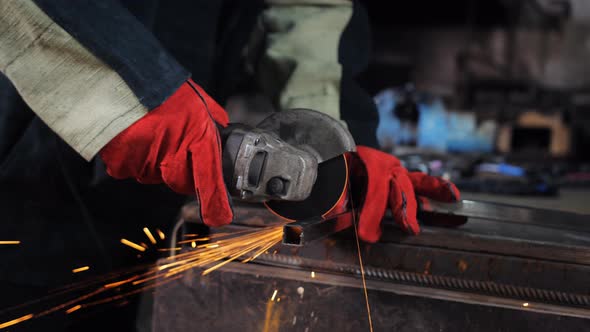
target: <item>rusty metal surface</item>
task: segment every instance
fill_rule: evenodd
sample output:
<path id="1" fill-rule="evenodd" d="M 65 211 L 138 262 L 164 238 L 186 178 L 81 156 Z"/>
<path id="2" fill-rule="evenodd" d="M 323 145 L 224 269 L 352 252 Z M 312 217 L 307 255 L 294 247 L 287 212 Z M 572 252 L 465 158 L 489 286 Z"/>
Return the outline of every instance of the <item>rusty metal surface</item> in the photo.
<path id="1" fill-rule="evenodd" d="M 590 265 L 590 236 L 572 230 L 558 229 L 549 230 L 543 227 L 510 223 L 504 223 L 492 220 L 472 218 L 463 226 L 456 228 L 433 227 L 423 224 L 420 236 L 409 236 L 401 232 L 389 217 L 383 221 L 383 234 L 380 241 L 380 245 L 389 243 L 425 247 L 500 255 L 514 256 L 578 264 Z M 235 204 L 235 219 L 232 224 L 237 226 L 258 227 L 274 225 L 285 221 L 259 205 L 253 204 Z M 193 203 L 185 206 L 182 211 L 182 217 L 188 222 L 198 222 L 198 210 Z M 339 239 L 340 235 L 335 235 L 332 239 Z M 351 234 L 347 233 L 346 238 L 351 239 Z"/>
<path id="2" fill-rule="evenodd" d="M 156 290 L 154 308 L 153 331 L 309 331 L 369 331 L 367 313 L 359 280 L 348 276 L 335 276 L 319 273 L 312 279 L 309 273 L 274 267 L 256 268 L 255 264 L 245 264 L 235 263 L 202 278 L 196 270 L 181 279 Z M 396 292 L 388 291 L 388 283 L 370 282 L 367 286 L 372 318 L 375 331 L 497 331 L 520 330 L 549 331 L 584 331 L 590 329 L 590 320 L 571 317 L 548 315 L 530 310 L 513 310 L 500 307 L 489 307 L 466 302 L 447 301 L 436 298 L 437 291 L 430 291 L 425 297 L 405 295 L 413 294 L 411 288 L 400 289 Z M 270 301 L 276 289 L 275 301 Z"/>
<path id="3" fill-rule="evenodd" d="M 515 280 L 502 281 L 501 279 L 481 278 L 466 275 L 458 276 L 439 274 L 431 274 L 430 270 L 415 272 L 392 268 L 377 268 L 365 265 L 364 269 L 369 289 L 371 284 L 378 284 L 380 290 L 432 298 L 449 299 L 455 301 L 480 304 L 484 302 L 489 305 L 505 307 L 516 309 L 522 309 L 522 303 L 535 303 L 526 309 L 547 313 L 578 317 L 590 317 L 590 296 L 579 287 L 559 288 L 539 282 L 533 283 L 518 284 Z M 316 271 L 313 273 L 353 276 L 357 280 L 361 277 L 358 265 L 336 263 L 331 261 L 315 261 L 303 257 L 283 255 L 262 255 L 258 263 L 268 265 L 308 271 Z M 470 268 L 468 260 L 461 260 L 456 269 L 460 270 Z M 588 277 L 587 273 L 579 277 Z M 545 273 L 537 270 L 536 274 Z"/>
<path id="4" fill-rule="evenodd" d="M 409 245 L 458 250 L 470 252 L 479 252 L 498 255 L 514 256 L 579 264 L 590 264 L 590 237 L 576 232 L 563 230 L 549 230 L 545 228 L 513 224 L 477 219 L 471 219 L 468 223 L 457 229 L 432 227 L 423 227 L 420 236 L 407 236 L 398 231 L 394 225 L 386 224 L 383 234 L 382 241 Z"/>
<path id="5" fill-rule="evenodd" d="M 419 206 L 418 216 L 425 218 L 431 215 L 441 215 L 460 216 L 470 218 L 493 220 L 503 223 L 513 223 L 560 230 L 565 229 L 578 232 L 590 233 L 590 215 L 554 210 L 518 206 L 507 204 L 468 200 L 464 199 L 456 203 L 449 203 L 439 202 L 423 197 L 419 196 L 417 201 Z"/>
<path id="6" fill-rule="evenodd" d="M 421 236 L 406 236 L 386 219 L 382 241 L 375 244 L 361 244 L 361 251 L 365 267 L 370 301 L 376 308 L 376 330 L 471 330 L 486 331 L 532 329 L 540 331 L 587 330 L 590 316 L 590 238 L 570 230 L 553 230 L 548 233 L 546 228 L 485 220 L 474 219 L 458 229 L 440 228 L 424 226 Z M 157 331 L 171 331 L 177 328 L 189 328 L 190 313 L 205 311 L 203 326 L 229 331 L 238 327 L 245 331 L 262 331 L 261 322 L 265 320 L 267 299 L 271 296 L 273 287 L 287 289 L 296 284 L 312 287 L 320 296 L 291 307 L 282 302 L 291 316 L 303 317 L 313 311 L 325 316 L 325 321 L 319 318 L 316 325 L 289 325 L 281 319 L 280 330 L 290 331 L 337 330 L 349 331 L 366 330 L 363 296 L 359 291 L 360 283 L 357 249 L 352 228 L 323 239 L 312 242 L 302 247 L 277 246 L 257 259 L 255 264 L 230 264 L 228 268 L 202 279 L 196 270 L 169 289 L 157 289 L 154 308 Z M 224 232 L 274 224 L 281 220 L 264 210 L 251 205 L 237 207 L 235 224 L 218 231 Z M 349 325 L 328 325 L 330 321 L 347 321 Z M 310 279 L 311 270 L 321 277 Z M 436 317 L 439 321 L 434 323 L 426 317 Z"/>

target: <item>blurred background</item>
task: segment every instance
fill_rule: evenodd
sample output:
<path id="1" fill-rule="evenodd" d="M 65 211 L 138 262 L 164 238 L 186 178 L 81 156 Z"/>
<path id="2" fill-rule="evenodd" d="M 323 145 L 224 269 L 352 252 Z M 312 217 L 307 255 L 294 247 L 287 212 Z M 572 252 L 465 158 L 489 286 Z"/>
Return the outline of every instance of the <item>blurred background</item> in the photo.
<path id="1" fill-rule="evenodd" d="M 590 140 L 590 66 L 587 61 L 590 50 L 590 3 L 583 0 L 464 0 L 443 3 L 417 0 L 394 4 L 371 1 L 355 1 L 351 18 L 339 39 L 338 60 L 342 67 L 340 87 L 340 116 L 347 124 L 357 143 L 372 146 L 394 154 L 403 160 L 406 167 L 451 179 L 465 192 L 556 197 L 562 188 L 584 188 L 590 184 L 590 156 L 586 153 Z M 245 89 L 238 89 L 227 99 L 222 98 L 232 120 L 255 123 L 260 119 L 256 114 L 284 108 L 255 75 Z"/>
<path id="2" fill-rule="evenodd" d="M 589 66 L 587 61 L 590 50 L 589 28 L 590 4 L 586 1 L 552 1 L 534 0 L 512 1 L 455 1 L 451 3 L 433 3 L 418 0 L 399 4 L 393 11 L 375 2 L 366 2 L 372 30 L 372 55 L 367 69 L 359 75 L 359 83 L 374 97 L 378 111 L 378 125 L 376 135 L 379 147 L 405 157 L 408 166 L 451 177 L 462 190 L 502 194 L 557 195 L 560 188 L 588 186 L 589 102 Z"/>

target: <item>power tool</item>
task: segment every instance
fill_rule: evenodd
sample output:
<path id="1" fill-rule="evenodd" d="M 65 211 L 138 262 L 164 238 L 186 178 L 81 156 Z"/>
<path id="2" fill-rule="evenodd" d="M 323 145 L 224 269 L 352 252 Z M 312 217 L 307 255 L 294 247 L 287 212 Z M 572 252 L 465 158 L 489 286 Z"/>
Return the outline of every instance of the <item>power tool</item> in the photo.
<path id="1" fill-rule="evenodd" d="M 342 154 L 356 150 L 356 146 L 351 134 L 341 122 L 317 111 L 306 109 L 291 109 L 271 114 L 253 128 L 242 124 L 231 124 L 222 130 L 223 171 L 229 194 L 242 201 L 251 202 L 264 202 L 270 210 L 287 219 L 300 219 L 309 216 L 322 216 L 335 205 L 345 188 L 348 176 L 346 161 Z"/>

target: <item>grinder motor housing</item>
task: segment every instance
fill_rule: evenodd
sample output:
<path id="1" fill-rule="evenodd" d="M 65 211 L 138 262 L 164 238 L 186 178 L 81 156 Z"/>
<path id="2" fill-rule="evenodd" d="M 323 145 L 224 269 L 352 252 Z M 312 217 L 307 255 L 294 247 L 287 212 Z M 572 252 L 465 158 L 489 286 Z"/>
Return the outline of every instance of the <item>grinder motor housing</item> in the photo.
<path id="1" fill-rule="evenodd" d="M 225 182 L 230 195 L 247 202 L 286 201 L 302 201 L 309 197 L 318 176 L 318 164 L 346 152 L 355 151 L 356 147 L 351 134 L 341 122 L 325 114 L 307 109 L 292 109 L 271 114 L 255 127 L 238 124 L 233 124 L 221 129 L 223 152 L 223 169 Z"/>

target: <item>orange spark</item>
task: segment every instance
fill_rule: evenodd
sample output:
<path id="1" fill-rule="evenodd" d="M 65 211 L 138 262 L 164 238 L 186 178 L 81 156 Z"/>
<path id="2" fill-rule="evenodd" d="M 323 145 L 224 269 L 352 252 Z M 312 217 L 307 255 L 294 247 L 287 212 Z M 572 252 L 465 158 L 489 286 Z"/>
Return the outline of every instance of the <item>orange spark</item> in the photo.
<path id="1" fill-rule="evenodd" d="M 147 282 L 148 281 L 153 280 L 159 277 L 161 277 L 160 276 L 156 274 L 156 275 L 142 279 L 133 281 L 132 284 L 132 285 L 136 286 L 135 285 Z"/>
<path id="2" fill-rule="evenodd" d="M 184 240 L 176 242 L 179 244 L 184 244 L 194 242 L 198 242 L 207 241 L 211 239 L 208 237 L 203 237 L 205 238 L 200 238 Z"/>
<path id="3" fill-rule="evenodd" d="M 73 273 L 77 273 L 89 270 L 89 266 L 84 266 L 82 267 L 76 268 L 72 270 Z"/>
<path id="4" fill-rule="evenodd" d="M 20 241 L 16 240 L 12 241 L 11 240 L 7 240 L 5 241 L 0 241 L 0 245 L 16 245 L 20 244 Z"/>
<path id="5" fill-rule="evenodd" d="M 135 280 L 140 277 L 137 275 L 125 280 L 111 283 L 109 284 L 104 285 L 103 287 L 108 289 L 109 288 L 114 288 L 120 286 L 124 284 Z"/>
<path id="6" fill-rule="evenodd" d="M 104 299 L 98 300 L 84 304 L 85 307 L 90 307 L 111 302 L 128 297 L 129 296 L 143 292 L 149 289 L 152 289 L 158 286 L 163 285 L 175 280 L 179 279 L 183 275 L 179 275 L 174 278 L 169 279 L 159 282 L 127 292 Z"/>
<path id="7" fill-rule="evenodd" d="M 114 301 L 160 285 L 166 284 L 183 276 L 183 272 L 190 269 L 204 267 L 208 268 L 201 274 L 205 275 L 235 260 L 240 259 L 244 262 L 251 261 L 281 241 L 283 224 L 260 229 L 236 232 L 235 233 L 215 234 L 209 237 L 218 239 L 213 243 L 209 243 L 197 247 L 198 238 L 191 241 L 191 246 L 196 247 L 193 251 L 182 252 L 170 258 L 167 264 L 159 266 L 150 266 L 147 272 L 142 272 L 129 278 L 132 271 L 145 268 L 145 266 L 125 270 L 125 272 L 116 272 L 85 282 L 69 285 L 66 290 L 61 290 L 58 294 L 64 293 L 97 284 L 98 289 L 75 299 L 65 302 L 41 312 L 32 314 L 1 324 L 0 328 L 8 327 L 29 319 L 42 317 L 58 311 L 64 311 L 68 314 L 84 308 Z M 116 295 L 103 299 L 98 299 L 93 302 L 86 302 L 87 299 L 94 298 L 97 294 L 125 288 L 119 286 L 131 288 L 129 292 Z M 147 250 L 138 244 L 122 238 L 121 243 L 139 251 Z M 88 265 L 71 270 L 75 273 L 89 270 Z M 124 280 L 103 284 L 115 278 L 128 278 Z M 272 297 L 272 303 L 279 301 L 277 297 L 278 291 Z M 180 250 L 180 248 L 168 248 L 167 250 Z M 158 235 L 164 235 L 158 229 Z M 163 270 L 163 275 L 157 272 Z"/>
<path id="8" fill-rule="evenodd" d="M 76 305 L 76 306 L 69 308 L 71 309 L 66 310 L 66 314 L 70 314 L 80 309 L 81 307 L 81 305 Z"/>
<path id="9" fill-rule="evenodd" d="M 357 226 L 356 213 L 355 209 L 354 204 L 351 204 L 352 210 L 352 214 L 353 226 L 355 233 L 355 237 L 358 257 L 361 274 L 362 283 L 363 287 L 367 312 L 370 332 L 374 332 L 373 328 L 371 312 L 366 283 L 365 272 L 362 257 L 359 238 Z M 349 196 L 352 197 L 350 194 L 350 188 L 349 186 L 348 191 Z M 352 201 L 351 199 L 351 203 L 355 203 Z"/>
<path id="10" fill-rule="evenodd" d="M 61 304 L 39 313 L 35 314 L 35 318 L 39 318 L 50 314 L 63 309 L 71 306 L 82 301 L 93 297 L 105 291 L 106 290 L 101 288 L 101 289 L 96 290 L 85 295 L 81 296 L 77 298 Z"/>
<path id="11" fill-rule="evenodd" d="M 144 226 L 143 231 L 146 235 L 152 244 L 156 244 L 156 240 L 150 231 L 146 226 L 145 228 Z"/>
<path id="12" fill-rule="evenodd" d="M 197 246 L 197 248 L 215 248 L 219 247 L 219 244 L 204 244 Z"/>
<path id="13" fill-rule="evenodd" d="M 182 249 L 179 247 L 175 247 L 173 248 L 162 248 L 156 249 L 159 251 L 179 251 Z"/>
<path id="14" fill-rule="evenodd" d="M 200 241 L 198 242 L 206 241 L 210 240 L 210 237 L 205 237 L 201 238 L 198 238 L 193 241 Z"/>
<path id="15" fill-rule="evenodd" d="M 158 234 L 161 240 L 164 240 L 165 239 L 165 235 L 160 229 L 156 229 L 156 231 Z"/>
<path id="16" fill-rule="evenodd" d="M 124 238 L 120 240 L 121 243 L 126 245 L 139 251 L 144 252 L 146 249 L 143 247 Z"/>
<path id="17" fill-rule="evenodd" d="M 4 329 L 4 328 L 12 326 L 22 322 L 30 319 L 33 318 L 33 314 L 29 314 L 13 320 L 0 324 L 0 329 Z"/>

